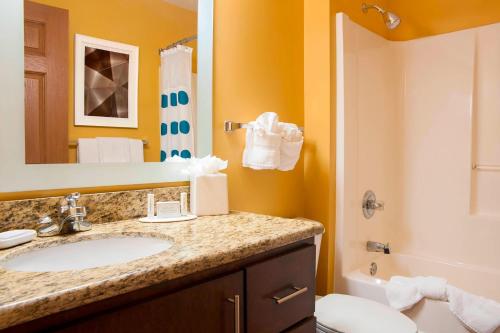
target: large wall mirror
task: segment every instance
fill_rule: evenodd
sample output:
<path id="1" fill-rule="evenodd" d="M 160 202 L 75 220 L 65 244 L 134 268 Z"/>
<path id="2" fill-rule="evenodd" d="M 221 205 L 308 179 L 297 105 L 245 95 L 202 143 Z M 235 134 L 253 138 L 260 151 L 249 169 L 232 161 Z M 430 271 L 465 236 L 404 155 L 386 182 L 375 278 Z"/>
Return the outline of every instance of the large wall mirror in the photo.
<path id="1" fill-rule="evenodd" d="M 181 170 L 188 158 L 210 155 L 212 143 L 212 82 L 213 0 L 89 0 L 85 1 L 63 0 L 10 0 L 0 3 L 2 50 L 0 56 L 0 67 L 4 77 L 0 91 L 0 156 L 0 192 L 107 185 L 151 183 L 186 180 Z"/>

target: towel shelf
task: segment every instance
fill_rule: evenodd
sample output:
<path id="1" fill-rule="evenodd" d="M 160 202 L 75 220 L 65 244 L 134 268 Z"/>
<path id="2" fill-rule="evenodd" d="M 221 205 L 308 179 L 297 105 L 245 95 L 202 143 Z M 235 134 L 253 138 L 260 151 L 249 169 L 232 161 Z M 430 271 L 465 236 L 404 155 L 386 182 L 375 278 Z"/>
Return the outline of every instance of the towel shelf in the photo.
<path id="1" fill-rule="evenodd" d="M 226 120 L 224 123 L 224 131 L 228 133 L 243 128 L 248 128 L 250 125 L 247 123 L 233 122 L 235 121 Z M 299 127 L 300 131 L 304 132 L 304 128 L 303 127 Z"/>
<path id="2" fill-rule="evenodd" d="M 73 141 L 69 141 L 69 147 L 77 147 L 78 145 L 78 141 L 76 140 L 71 140 Z M 146 146 L 150 143 L 149 142 L 147 139 L 142 139 L 143 145 Z"/>

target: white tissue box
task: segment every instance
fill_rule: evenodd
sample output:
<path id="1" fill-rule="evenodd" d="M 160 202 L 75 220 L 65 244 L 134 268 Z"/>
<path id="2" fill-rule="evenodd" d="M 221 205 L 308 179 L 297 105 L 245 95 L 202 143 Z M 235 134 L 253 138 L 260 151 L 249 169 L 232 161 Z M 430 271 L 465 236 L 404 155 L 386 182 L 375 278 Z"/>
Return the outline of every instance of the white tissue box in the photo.
<path id="1" fill-rule="evenodd" d="M 198 176 L 191 177 L 190 188 L 190 197 L 191 213 L 198 216 L 207 215 L 221 215 L 229 213 L 228 198 L 227 175 L 220 173 L 212 174 Z"/>

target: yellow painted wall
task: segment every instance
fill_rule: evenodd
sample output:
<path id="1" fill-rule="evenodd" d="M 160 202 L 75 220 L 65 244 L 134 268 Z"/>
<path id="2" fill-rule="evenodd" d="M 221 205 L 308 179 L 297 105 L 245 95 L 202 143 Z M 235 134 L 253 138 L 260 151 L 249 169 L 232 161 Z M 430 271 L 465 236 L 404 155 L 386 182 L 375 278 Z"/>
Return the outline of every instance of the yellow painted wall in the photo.
<path id="1" fill-rule="evenodd" d="M 272 111 L 279 113 L 281 121 L 293 122 L 300 125 L 304 123 L 303 110 L 303 0 L 216 0 L 214 22 L 214 154 L 228 160 L 229 192 L 230 208 L 291 217 L 304 215 L 304 200 L 303 161 L 300 160 L 295 170 L 289 172 L 271 171 L 257 171 L 241 167 L 241 160 L 244 146 L 245 131 L 241 130 L 230 134 L 223 133 L 223 120 L 246 121 L 254 120 L 261 112 Z"/>
<path id="2" fill-rule="evenodd" d="M 322 243 L 317 278 L 317 293 L 322 295 L 332 291 L 333 287 L 334 239 L 334 217 L 335 213 L 334 186 L 335 176 L 334 143 L 333 139 L 335 114 L 331 113 L 330 86 L 331 51 L 330 46 L 330 5 L 329 0 L 306 0 L 304 4 L 304 104 L 305 134 L 304 169 L 305 203 L 305 217 L 322 222 L 325 227 Z"/>
<path id="3" fill-rule="evenodd" d="M 36 2 L 69 10 L 69 35 L 70 40 L 69 49 L 69 140 L 74 140 L 85 137 L 107 136 L 126 137 L 146 139 L 151 143 L 145 149 L 145 161 L 152 162 L 160 160 L 159 113 L 159 83 L 158 70 L 160 63 L 158 49 L 167 45 L 174 41 L 196 34 L 197 28 L 197 13 L 173 6 L 162 0 L 87 0 L 83 1 L 71 0 L 35 0 Z M 139 129 L 90 127 L 74 126 L 73 98 L 74 50 L 74 37 L 76 33 L 90 36 L 139 46 L 139 86 L 138 99 Z M 70 152 L 70 162 L 76 162 L 76 149 L 72 148 Z"/>
<path id="4" fill-rule="evenodd" d="M 389 39 L 394 40 L 406 40 L 461 30 L 494 23 L 500 22 L 500 1 L 496 0 L 420 0 L 416 1 L 398 0 L 387 0 L 389 8 L 400 16 L 402 20 L 400 27 L 394 30 L 389 33 Z"/>

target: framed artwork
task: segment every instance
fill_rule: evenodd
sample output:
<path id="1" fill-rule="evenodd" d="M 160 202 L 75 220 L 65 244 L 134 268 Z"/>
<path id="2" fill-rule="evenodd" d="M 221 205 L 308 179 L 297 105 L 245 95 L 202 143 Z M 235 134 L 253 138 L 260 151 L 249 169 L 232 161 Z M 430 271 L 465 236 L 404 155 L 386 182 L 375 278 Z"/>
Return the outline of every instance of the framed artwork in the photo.
<path id="1" fill-rule="evenodd" d="M 111 127 L 138 128 L 138 112 L 137 108 L 138 86 L 138 64 L 139 48 L 136 46 L 75 34 L 75 126 L 88 126 Z"/>

